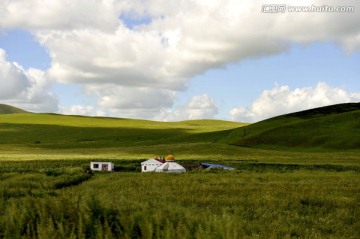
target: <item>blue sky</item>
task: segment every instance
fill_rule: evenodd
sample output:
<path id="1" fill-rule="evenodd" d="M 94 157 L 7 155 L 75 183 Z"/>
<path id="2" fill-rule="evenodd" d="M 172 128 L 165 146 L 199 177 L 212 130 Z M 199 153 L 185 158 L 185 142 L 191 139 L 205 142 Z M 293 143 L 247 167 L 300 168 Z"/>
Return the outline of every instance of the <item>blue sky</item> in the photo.
<path id="1" fill-rule="evenodd" d="M 0 47 L 6 51 L 7 55 L 7 59 L 12 62 L 17 62 L 25 68 L 31 68 L 29 67 L 37 68 L 42 70 L 46 70 L 50 67 L 51 59 L 48 54 L 45 48 L 40 45 L 34 38 L 31 33 L 24 30 L 16 29 L 9 30 L 5 30 L 0 33 Z"/>
<path id="2" fill-rule="evenodd" d="M 202 118 L 210 118 L 251 122 L 281 114 L 330 104 L 360 101 L 360 35 L 359 14 L 347 13 L 340 15 L 315 13 L 312 18 L 323 23 L 321 27 L 315 25 L 309 17 L 301 13 L 295 19 L 293 15 L 268 15 L 250 9 L 262 9 L 258 2 L 251 8 L 251 1 L 228 2 L 214 1 L 207 3 L 200 1 L 182 5 L 175 11 L 170 4 L 160 7 L 157 0 L 144 3 L 140 1 L 122 2 L 110 9 L 99 1 L 99 6 L 79 2 L 73 5 L 74 9 L 87 10 L 84 14 L 107 14 L 105 19 L 78 19 L 75 13 L 67 12 L 63 22 L 56 18 L 63 10 L 49 2 L 49 6 L 42 6 L 34 0 L 32 12 L 15 20 L 4 13 L 4 23 L 0 27 L 0 47 L 4 52 L 0 66 L 0 80 L 4 94 L 0 89 L 0 101 L 37 112 L 46 112 L 138 118 L 171 121 Z M 256 19 L 257 26 L 253 29 L 247 24 Z M 38 21 L 44 17 L 44 7 L 49 21 Z M 7 9 L 11 3 L 0 3 Z M 344 18 L 334 25 L 334 19 Z M 232 8 L 218 8 L 227 4 Z M 27 17 L 31 18 L 26 22 L 22 19 Z M 9 91 L 14 92 L 10 98 Z"/>

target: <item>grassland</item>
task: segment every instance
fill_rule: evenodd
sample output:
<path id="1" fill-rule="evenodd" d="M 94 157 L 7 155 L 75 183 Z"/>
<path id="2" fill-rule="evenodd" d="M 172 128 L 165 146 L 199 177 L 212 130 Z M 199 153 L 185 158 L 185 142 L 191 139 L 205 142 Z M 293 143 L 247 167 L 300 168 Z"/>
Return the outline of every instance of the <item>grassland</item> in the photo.
<path id="1" fill-rule="evenodd" d="M 335 110 L 321 110 L 280 117 L 248 126 L 242 123 L 209 120 L 174 122 L 169 123 L 140 120 L 101 118 L 23 113 L 0 115 L 0 238 L 360 238 L 360 150 L 352 146 L 359 144 L 358 131 L 358 109 L 346 110 L 347 105 Z M 140 162 L 144 159 L 166 154 L 172 152 L 182 165 L 195 164 L 201 161 L 219 162 L 237 168 L 233 172 L 192 170 L 184 174 L 140 173 Z M 114 173 L 96 173 L 92 176 L 85 173 L 91 160 L 112 161 L 116 165 Z M 298 126 L 311 138 L 322 134 L 327 140 L 309 145 L 294 143 L 290 130 L 299 133 Z M 343 147 L 340 140 L 335 139 L 330 143 L 332 135 L 346 133 L 346 140 L 352 141 Z M 293 143 L 279 144 L 275 139 L 280 137 Z M 243 137 L 244 128 L 247 134 Z"/>
<path id="2" fill-rule="evenodd" d="M 0 193 L 1 197 L 0 234 L 1 238 L 359 238 L 360 194 L 360 181 L 359 172 L 349 171 L 340 172 L 323 170 L 300 170 L 279 172 L 268 170 L 260 172 L 249 170 L 238 170 L 233 172 L 211 171 L 192 171 L 181 175 L 148 173 L 144 174 L 127 172 L 107 174 L 97 174 L 91 177 L 81 172 L 81 167 L 63 164 L 61 168 L 54 168 L 52 162 L 44 162 L 49 166 L 45 169 L 39 164 L 39 169 L 32 167 L 30 171 L 24 171 L 25 164 L 13 165 L 13 172 L 1 173 Z"/>

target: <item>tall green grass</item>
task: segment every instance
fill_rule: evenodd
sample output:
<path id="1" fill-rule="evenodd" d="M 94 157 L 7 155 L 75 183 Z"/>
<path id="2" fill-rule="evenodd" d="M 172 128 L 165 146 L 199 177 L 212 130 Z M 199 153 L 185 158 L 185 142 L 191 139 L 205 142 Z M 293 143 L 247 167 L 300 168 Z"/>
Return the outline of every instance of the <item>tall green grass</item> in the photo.
<path id="1" fill-rule="evenodd" d="M 80 172 L 64 172 L 58 175 L 44 172 L 2 174 L 0 189 L 2 194 L 0 206 L 0 237 L 5 238 L 255 238 L 358 238 L 360 225 L 358 219 L 360 215 L 360 178 L 357 172 L 334 172 L 301 170 L 280 173 L 268 171 L 257 173 L 250 171 L 225 172 L 216 171 L 194 171 L 185 174 L 127 173 L 96 174 L 91 178 L 83 180 Z M 81 182 L 58 187 L 59 182 L 76 182 Z"/>

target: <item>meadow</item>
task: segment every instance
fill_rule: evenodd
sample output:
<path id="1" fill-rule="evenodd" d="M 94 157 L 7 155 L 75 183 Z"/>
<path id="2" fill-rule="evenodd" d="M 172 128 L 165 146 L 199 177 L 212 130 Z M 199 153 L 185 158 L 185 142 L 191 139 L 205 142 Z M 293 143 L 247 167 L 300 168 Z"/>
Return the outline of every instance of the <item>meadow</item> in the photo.
<path id="1" fill-rule="evenodd" d="M 133 165 L 126 170 L 110 173 L 96 173 L 92 176 L 85 174 L 83 168 L 87 161 L 63 161 L 59 160 L 27 164 L 23 162 L 10 163 L 13 170 L 9 170 L 10 166 L 2 163 L 0 190 L 1 199 L 0 230 L 0 238 L 359 238 L 360 234 L 360 183 L 359 170 L 352 168 L 298 168 L 260 167 L 256 170 L 240 166 L 246 162 L 238 163 L 239 169 L 231 172 L 194 170 L 183 174 L 139 173 L 135 161 L 123 161 L 122 164 Z"/>
<path id="2" fill-rule="evenodd" d="M 358 113 L 344 112 L 348 121 L 343 124 L 352 127 L 353 133 L 346 133 L 347 140 L 353 139 L 345 148 L 337 147 L 329 148 L 333 133 L 312 148 L 302 144 L 297 147 L 284 144 L 285 131 L 275 127 L 295 128 L 304 126 L 304 118 L 284 124 L 288 119 L 278 118 L 272 123 L 267 121 L 248 126 L 242 123 L 209 120 L 176 122 L 169 123 L 126 119 L 95 118 L 46 114 L 28 114 L 20 110 L 19 114 L 0 114 L 0 238 L 306 238 L 360 238 L 360 149 L 351 147 L 358 145 L 359 139 L 355 137 L 358 129 L 353 119 Z M 140 173 L 140 161 L 169 153 L 173 153 L 179 163 L 186 166 L 204 162 L 224 163 L 237 169 L 233 171 L 191 169 L 182 174 Z M 92 175 L 86 173 L 90 161 L 110 161 L 115 163 L 115 172 L 109 173 L 96 172 Z M 269 138 L 266 127 L 284 137 L 279 146 L 277 135 Z M 258 135 L 267 135 L 267 140 L 273 145 L 265 145 L 257 139 Z M 250 141 L 259 143 L 249 148 Z M 311 132 L 311 128 L 304 128 L 304 132 Z M 338 119 L 343 116 L 332 116 Z"/>

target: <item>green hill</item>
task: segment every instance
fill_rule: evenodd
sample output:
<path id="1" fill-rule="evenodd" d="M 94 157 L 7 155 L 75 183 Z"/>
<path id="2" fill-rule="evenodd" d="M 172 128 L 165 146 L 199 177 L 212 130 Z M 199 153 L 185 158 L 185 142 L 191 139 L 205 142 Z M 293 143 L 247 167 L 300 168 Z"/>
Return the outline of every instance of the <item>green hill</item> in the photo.
<path id="1" fill-rule="evenodd" d="M 194 120 L 178 122 L 161 122 L 144 120 L 76 116 L 69 116 L 53 114 L 38 114 L 30 113 L 14 107 L 4 105 L 0 105 L 0 147 L 11 149 L 22 147 L 50 149 L 96 149 L 124 148 L 143 151 L 145 147 L 152 148 L 156 147 L 171 148 L 189 148 L 189 151 L 210 150 L 209 145 L 203 145 L 215 143 L 217 148 L 211 148 L 212 152 L 220 151 L 223 146 L 223 151 L 228 149 L 228 145 L 232 145 L 253 148 L 284 150 L 322 150 L 326 149 L 341 150 L 356 149 L 360 148 L 360 103 L 352 103 L 350 104 L 341 104 L 313 109 L 280 116 L 249 125 L 242 123 L 217 120 Z M 196 148 L 196 144 L 203 144 L 202 148 Z"/>
<path id="2" fill-rule="evenodd" d="M 360 148 L 360 103 L 348 103 L 329 106 L 293 113 L 276 117 L 266 120 L 244 127 L 232 130 L 222 141 L 238 146 L 264 148 L 267 149 L 292 149 L 296 148 L 317 149 L 356 149 Z"/>
<path id="3" fill-rule="evenodd" d="M 95 117 L 71 116 L 52 114 L 4 114 L 0 116 L 0 145 L 9 145 L 14 147 L 19 145 L 55 149 L 98 148 L 108 148 L 142 146 L 165 144 L 172 144 L 184 142 L 209 142 L 218 139 L 218 132 L 236 128 L 244 125 L 243 123 L 215 120 L 199 120 L 176 122 L 161 122 L 146 120 Z"/>
<path id="4" fill-rule="evenodd" d="M 17 114 L 30 113 L 28 112 L 23 110 L 15 107 L 3 104 L 0 104 L 0 114 Z"/>

